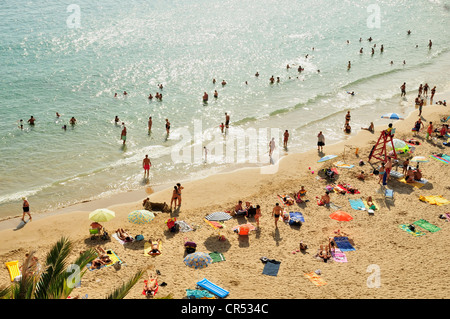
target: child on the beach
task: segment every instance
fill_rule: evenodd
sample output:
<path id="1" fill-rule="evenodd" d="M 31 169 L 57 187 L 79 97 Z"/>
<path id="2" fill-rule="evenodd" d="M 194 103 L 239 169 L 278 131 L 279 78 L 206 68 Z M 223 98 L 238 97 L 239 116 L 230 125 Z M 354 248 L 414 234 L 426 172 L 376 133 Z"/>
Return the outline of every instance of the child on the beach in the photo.
<path id="1" fill-rule="evenodd" d="M 260 205 L 257 205 L 256 207 L 256 211 L 254 216 L 257 226 L 258 230 L 260 228 L 259 223 L 260 218 L 261 216 L 261 212 Z"/>

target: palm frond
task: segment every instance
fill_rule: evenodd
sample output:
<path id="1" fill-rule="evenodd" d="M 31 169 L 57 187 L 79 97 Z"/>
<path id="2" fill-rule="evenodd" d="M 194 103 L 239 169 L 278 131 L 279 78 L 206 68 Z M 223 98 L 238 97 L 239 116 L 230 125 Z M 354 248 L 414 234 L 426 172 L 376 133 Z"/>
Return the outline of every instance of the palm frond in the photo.
<path id="1" fill-rule="evenodd" d="M 0 299 L 11 299 L 11 287 L 0 287 Z"/>
<path id="2" fill-rule="evenodd" d="M 10 296 L 14 299 L 32 299 L 34 294 L 36 283 L 36 278 L 35 273 L 37 265 L 32 265 L 32 261 L 35 252 L 34 251 L 27 255 L 29 256 L 25 260 L 22 266 L 21 271 L 21 279 L 17 282 L 13 284 L 11 291 L 12 295 Z"/>
<path id="3" fill-rule="evenodd" d="M 80 270 L 79 277 L 80 281 L 82 277 L 83 277 L 87 270 L 86 265 L 97 257 L 97 255 L 95 251 L 91 249 L 90 250 L 83 252 L 76 260 L 73 264 L 78 266 Z M 66 273 L 66 278 L 64 282 L 63 289 L 60 296 L 58 297 L 61 299 L 66 299 L 72 292 L 76 283 L 72 281 L 72 275 L 71 271 Z"/>
<path id="4" fill-rule="evenodd" d="M 67 260 L 72 248 L 71 242 L 67 239 L 63 237 L 55 244 L 47 255 L 45 269 L 40 277 L 36 287 L 35 297 L 38 299 L 53 299 L 58 298 L 64 290 L 65 280 L 67 276 L 66 271 L 67 265 L 66 260 Z"/>
<path id="5" fill-rule="evenodd" d="M 145 272 L 145 270 L 139 270 L 128 282 L 124 283 L 121 287 L 117 288 L 111 293 L 105 298 L 107 299 L 124 299 L 131 289 L 139 280 L 142 277 Z"/>

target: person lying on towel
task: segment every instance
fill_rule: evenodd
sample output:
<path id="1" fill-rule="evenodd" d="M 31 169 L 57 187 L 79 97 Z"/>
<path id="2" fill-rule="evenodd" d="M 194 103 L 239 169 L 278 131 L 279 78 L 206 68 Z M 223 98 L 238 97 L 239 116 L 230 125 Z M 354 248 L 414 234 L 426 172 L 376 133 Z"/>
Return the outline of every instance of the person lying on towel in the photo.
<path id="1" fill-rule="evenodd" d="M 161 241 L 162 240 L 158 239 L 155 244 L 152 240 L 153 239 L 149 239 L 149 244 L 150 242 L 152 249 L 147 253 L 150 255 L 159 255 L 161 254 L 160 247 Z"/>
<path id="2" fill-rule="evenodd" d="M 143 294 L 147 295 L 145 296 L 153 297 L 156 293 L 158 289 L 159 286 L 157 280 L 158 276 L 156 275 L 150 275 L 149 273 L 148 279 L 144 281 L 144 287 Z"/>
<path id="3" fill-rule="evenodd" d="M 128 233 L 121 228 L 119 228 L 116 232 L 119 239 L 120 239 L 125 242 L 131 242 L 133 239 Z"/>

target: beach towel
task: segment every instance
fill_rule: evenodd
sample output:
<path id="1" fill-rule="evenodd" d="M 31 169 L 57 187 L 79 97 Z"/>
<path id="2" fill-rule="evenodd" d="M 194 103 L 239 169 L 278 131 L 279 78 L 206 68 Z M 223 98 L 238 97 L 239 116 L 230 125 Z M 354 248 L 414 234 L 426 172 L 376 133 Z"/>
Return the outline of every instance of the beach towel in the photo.
<path id="1" fill-rule="evenodd" d="M 228 220 L 232 218 L 232 216 L 229 216 L 231 215 L 224 212 L 214 212 L 205 217 L 207 220 L 212 221 L 224 221 Z"/>
<path id="2" fill-rule="evenodd" d="M 445 215 L 447 223 L 448 222 L 450 222 L 450 213 L 446 213 Z"/>
<path id="3" fill-rule="evenodd" d="M 188 224 L 184 221 L 178 221 L 176 222 L 179 226 L 179 231 L 184 232 L 194 231 L 193 230 L 193 228 Z"/>
<path id="4" fill-rule="evenodd" d="M 343 161 L 339 161 L 333 164 L 336 166 L 342 168 L 347 168 L 349 169 L 354 167 L 354 165 L 344 163 Z"/>
<path id="5" fill-rule="evenodd" d="M 363 200 L 363 202 L 367 210 L 371 209 L 368 204 L 366 200 Z M 372 201 L 373 205 L 375 206 L 375 210 L 379 210 L 379 208 L 378 204 L 374 201 Z"/>
<path id="6" fill-rule="evenodd" d="M 427 234 L 421 231 L 416 229 L 416 231 L 414 232 L 410 229 L 408 224 L 402 224 L 398 226 L 400 227 L 399 228 L 405 231 L 411 235 L 413 235 L 415 237 L 419 237 L 424 235 Z"/>
<path id="7" fill-rule="evenodd" d="M 237 230 L 239 227 L 244 226 L 248 226 L 250 232 L 251 231 L 256 230 L 256 227 L 250 223 L 246 223 L 248 224 L 241 224 L 236 226 L 232 228 L 233 231 Z"/>
<path id="8" fill-rule="evenodd" d="M 448 155 L 442 154 L 442 156 L 434 155 L 430 155 L 430 157 L 434 159 L 443 163 L 448 164 L 450 163 L 450 159 L 447 159 Z M 445 157 L 443 156 L 445 155 Z"/>
<path id="9" fill-rule="evenodd" d="M 124 245 L 127 243 L 130 243 L 128 242 L 126 242 L 122 240 L 118 237 L 117 233 L 115 233 L 111 236 L 114 238 L 121 244 Z M 131 237 L 133 239 L 130 242 L 133 242 L 135 239 Z"/>
<path id="10" fill-rule="evenodd" d="M 186 289 L 186 294 L 188 299 L 215 299 L 215 296 L 207 291 L 206 290 L 190 289 Z"/>
<path id="11" fill-rule="evenodd" d="M 283 198 L 286 197 L 291 199 L 292 198 L 288 195 L 286 195 L 282 197 L 278 195 L 277 194 L 278 199 L 283 207 L 286 206 L 291 206 L 294 204 L 292 203 L 293 204 L 288 204 L 284 202 Z"/>
<path id="12" fill-rule="evenodd" d="M 301 212 L 289 212 L 289 224 L 292 225 L 303 223 L 305 222 L 304 217 Z"/>
<path id="13" fill-rule="evenodd" d="M 323 286 L 327 284 L 321 277 L 314 272 L 309 272 L 311 273 L 307 273 L 303 275 L 311 281 L 311 282 L 317 286 Z"/>
<path id="14" fill-rule="evenodd" d="M 418 226 L 428 231 L 433 233 L 439 231 L 440 229 L 440 228 L 434 225 L 423 219 L 421 219 L 417 221 L 413 223 L 413 224 Z"/>
<path id="15" fill-rule="evenodd" d="M 406 178 L 404 178 L 398 179 L 399 182 L 416 187 L 416 188 L 420 188 L 424 186 L 428 181 L 425 179 L 421 179 L 420 181 L 416 180 L 413 181 L 415 182 L 409 182 L 409 183 L 404 179 Z"/>
<path id="16" fill-rule="evenodd" d="M 152 243 L 148 242 L 145 242 L 144 245 L 144 255 L 149 256 L 156 256 L 161 254 L 162 252 L 162 242 L 160 242 L 159 247 L 159 249 L 160 253 L 152 254 L 150 253 L 152 249 Z"/>
<path id="17" fill-rule="evenodd" d="M 331 253 L 333 260 L 337 262 L 343 262 L 343 263 L 347 262 L 347 258 L 344 252 L 343 252 L 339 249 L 337 248 L 333 250 L 332 249 Z"/>
<path id="18" fill-rule="evenodd" d="M 10 276 L 11 282 L 17 277 L 18 278 L 20 278 L 21 274 L 19 266 L 19 262 L 17 259 L 16 261 L 6 262 L 5 264 L 9 272 Z"/>
<path id="19" fill-rule="evenodd" d="M 361 192 L 357 190 L 355 188 L 352 193 L 348 188 L 348 184 L 346 188 L 344 185 L 340 184 L 338 185 L 336 186 L 339 187 L 339 188 L 347 193 L 352 194 L 358 194 Z"/>
<path id="20" fill-rule="evenodd" d="M 365 210 L 365 206 L 362 200 L 360 199 L 349 199 L 350 204 L 353 209 L 356 210 Z"/>
<path id="21" fill-rule="evenodd" d="M 434 195 L 432 196 L 419 196 L 419 200 L 430 203 L 430 204 L 439 206 L 446 205 L 450 203 L 447 199 L 443 198 L 442 195 Z"/>
<path id="22" fill-rule="evenodd" d="M 268 260 L 265 265 L 262 273 L 266 275 L 273 276 L 277 276 L 280 266 L 281 262 L 280 261 L 272 260 Z"/>
<path id="23" fill-rule="evenodd" d="M 206 219 L 203 220 L 210 225 L 215 229 L 219 229 L 224 228 L 224 226 L 221 222 L 215 221 L 210 221 Z"/>
<path id="24" fill-rule="evenodd" d="M 212 259 L 212 263 L 218 262 L 225 261 L 225 258 L 223 254 L 218 252 L 213 252 L 209 253 L 209 254 Z"/>
<path id="25" fill-rule="evenodd" d="M 89 263 L 85 266 L 91 271 L 96 270 L 108 267 L 113 265 L 117 262 L 122 263 L 122 262 L 118 256 L 116 255 L 114 251 L 110 250 L 106 250 L 107 253 L 111 260 L 111 262 L 105 265 L 103 265 L 98 268 L 91 268 L 92 264 L 93 263 Z"/>
<path id="26" fill-rule="evenodd" d="M 356 250 L 351 244 L 348 239 L 348 237 L 334 237 L 334 240 L 338 248 L 343 252 L 348 251 L 352 251 Z"/>

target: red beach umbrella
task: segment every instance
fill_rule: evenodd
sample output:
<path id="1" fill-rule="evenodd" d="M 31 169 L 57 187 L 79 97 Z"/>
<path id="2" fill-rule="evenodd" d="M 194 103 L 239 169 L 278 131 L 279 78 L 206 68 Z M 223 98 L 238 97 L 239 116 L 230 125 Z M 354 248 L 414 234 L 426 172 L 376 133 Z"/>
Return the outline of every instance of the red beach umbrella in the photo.
<path id="1" fill-rule="evenodd" d="M 332 219 L 334 219 L 340 221 L 349 221 L 353 219 L 353 217 L 346 212 L 344 211 L 339 210 L 335 212 L 329 215 L 331 216 L 328 216 Z"/>

